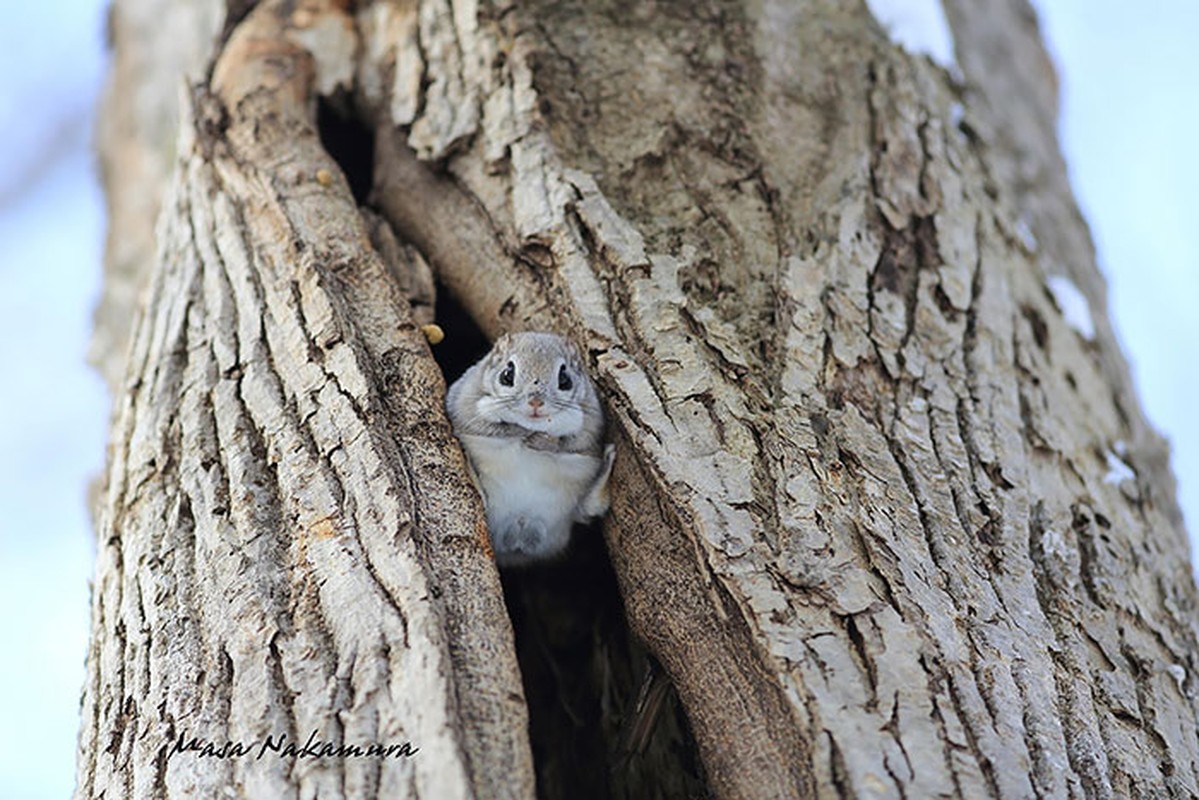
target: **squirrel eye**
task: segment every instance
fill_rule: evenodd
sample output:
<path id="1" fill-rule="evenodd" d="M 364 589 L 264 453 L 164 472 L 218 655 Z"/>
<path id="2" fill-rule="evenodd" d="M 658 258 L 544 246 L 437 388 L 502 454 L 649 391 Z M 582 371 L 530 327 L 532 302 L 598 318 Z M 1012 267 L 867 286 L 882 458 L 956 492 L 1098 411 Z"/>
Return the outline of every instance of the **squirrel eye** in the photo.
<path id="1" fill-rule="evenodd" d="M 514 385 L 515 367 L 513 362 L 509 361 L 499 377 L 499 383 L 503 386 L 510 387 Z"/>
<path id="2" fill-rule="evenodd" d="M 562 391 L 569 391 L 573 386 L 573 382 L 566 369 L 565 365 L 561 365 L 558 374 L 558 389 Z"/>

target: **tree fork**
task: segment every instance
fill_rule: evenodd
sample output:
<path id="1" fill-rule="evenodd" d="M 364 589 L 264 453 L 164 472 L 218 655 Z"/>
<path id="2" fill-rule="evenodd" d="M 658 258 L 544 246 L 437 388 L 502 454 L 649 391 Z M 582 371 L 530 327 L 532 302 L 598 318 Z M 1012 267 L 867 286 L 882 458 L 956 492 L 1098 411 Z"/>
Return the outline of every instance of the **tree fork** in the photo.
<path id="1" fill-rule="evenodd" d="M 619 444 L 606 537 L 630 622 L 676 684 L 716 796 L 1194 796 L 1199 790 L 1195 588 L 1161 441 L 1144 421 L 1102 306 L 1102 284 L 1053 139 L 1054 83 L 1027 2 L 946 1 L 965 82 L 892 46 L 861 4 L 702 2 L 688 4 L 546 3 L 477 6 L 433 1 L 338 8 L 301 4 L 283 27 L 265 3 L 234 28 L 213 74 L 213 92 L 229 119 L 198 102 L 196 142 L 226 138 L 240 160 L 200 159 L 185 148 L 128 374 L 132 376 L 116 426 L 102 530 L 79 788 L 150 786 L 185 762 L 163 759 L 152 697 L 241 725 L 248 632 L 231 625 L 198 641 L 177 629 L 169 642 L 206 670 L 193 692 L 159 666 L 138 598 L 167 596 L 189 569 L 233 569 L 199 544 L 255 530 L 256 512 L 284 524 L 243 544 L 303 574 L 318 514 L 276 489 L 262 511 L 238 507 L 225 472 L 264 484 L 356 487 L 355 478 L 393 474 L 388 490 L 345 506 L 364 557 L 412 566 L 443 594 L 427 606 L 392 589 L 377 619 L 425 618 L 403 651 L 436 654 L 431 685 L 447 727 L 406 736 L 448 758 L 455 793 L 527 795 L 532 782 L 508 629 L 457 452 L 435 402 L 418 414 L 401 387 L 444 391 L 404 303 L 368 245 L 352 199 L 311 132 L 314 94 L 348 96 L 375 133 L 372 202 L 489 336 L 517 325 L 564 332 L 588 353 Z M 319 695 L 302 666 L 335 675 L 346 637 L 332 633 L 302 649 L 274 646 L 292 704 Z M 234 69 L 236 46 L 272 54 L 258 66 L 291 111 L 257 118 L 263 141 L 236 138 L 238 118 L 263 100 L 252 70 Z M 329 600 L 309 582 L 290 587 L 252 569 L 267 609 L 237 612 L 283 619 Z M 349 795 L 399 774 L 429 793 L 421 759 L 346 782 Z M 1077 330 L 1054 290 L 1063 278 L 1080 289 L 1095 331 Z M 334 375 L 354 402 L 306 402 L 309 376 Z M 468 711 L 469 680 L 488 682 L 481 655 L 499 652 L 497 680 Z M 206 321 L 246 318 L 257 297 L 269 312 L 260 334 Z M 499 731 L 516 771 L 498 778 L 502 757 L 474 756 Z M 206 455 L 186 458 L 171 443 L 194 428 Z M 270 641 L 296 642 L 310 616 L 301 612 Z M 379 517 L 410 533 L 380 551 Z M 185 610 L 181 618 L 217 619 L 202 593 Z M 315 87 L 280 65 L 305 65 L 311 47 Z M 231 766 L 187 778 L 223 786 Z M 293 116 L 304 135 L 268 137 Z M 290 777 L 278 770 L 256 777 L 284 790 Z M 350 700 L 343 690 L 324 705 L 330 718 Z M 347 505 L 329 488 L 319 509 Z M 299 779 L 332 781 L 329 765 Z M 175 538 L 153 539 L 167 517 Z"/>

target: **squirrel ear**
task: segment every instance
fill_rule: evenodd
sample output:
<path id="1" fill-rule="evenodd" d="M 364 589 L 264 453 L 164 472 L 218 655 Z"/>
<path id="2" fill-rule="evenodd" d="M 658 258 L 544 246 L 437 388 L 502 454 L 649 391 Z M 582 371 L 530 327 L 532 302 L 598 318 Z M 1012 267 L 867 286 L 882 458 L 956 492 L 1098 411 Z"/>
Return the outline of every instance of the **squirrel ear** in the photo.
<path id="1" fill-rule="evenodd" d="M 510 347 L 511 342 L 511 338 L 510 334 L 505 333 L 496 340 L 493 346 L 493 350 L 497 351 L 506 350 Z"/>

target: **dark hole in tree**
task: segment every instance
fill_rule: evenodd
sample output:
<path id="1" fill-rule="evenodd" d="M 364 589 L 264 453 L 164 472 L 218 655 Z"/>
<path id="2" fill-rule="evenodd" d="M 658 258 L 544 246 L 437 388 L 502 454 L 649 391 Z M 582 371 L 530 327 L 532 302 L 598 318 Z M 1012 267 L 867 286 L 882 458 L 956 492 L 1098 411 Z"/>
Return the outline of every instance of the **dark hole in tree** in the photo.
<path id="1" fill-rule="evenodd" d="M 634 707 L 652 659 L 628 628 L 621 598 L 599 525 L 577 526 L 569 550 L 562 558 L 546 564 L 500 571 L 505 600 L 514 629 L 517 654 L 530 717 L 530 731 L 539 797 L 547 800 L 603 798 L 700 798 L 709 796 L 691 731 L 672 687 L 667 690 L 651 734 L 640 752 L 628 752 Z M 490 350 L 490 342 L 444 286 L 437 284 L 436 320 L 446 333 L 446 340 L 432 349 L 449 385 Z"/>
<path id="2" fill-rule="evenodd" d="M 321 97 L 318 102 L 317 125 L 322 144 L 330 155 L 339 165 L 348 182 L 355 201 L 360 205 L 365 205 L 372 187 L 374 151 L 374 133 L 354 117 L 346 102 Z"/>
<path id="3" fill-rule="evenodd" d="M 598 525 L 577 529 L 567 554 L 556 562 L 500 572 L 513 628 L 530 716 L 530 734 L 537 774 L 538 796 L 550 800 L 582 798 L 688 798 L 708 796 L 701 769 L 685 718 L 671 688 L 666 696 L 642 751 L 634 753 L 629 735 L 634 726 L 636 701 L 651 660 L 628 629 L 614 573 Z"/>
<path id="4" fill-rule="evenodd" d="M 491 343 L 469 315 L 441 283 L 436 282 L 435 319 L 446 335 L 443 341 L 432 348 L 434 356 L 442 370 L 447 387 L 455 381 L 472 365 L 481 359 L 490 349 Z"/>
<path id="5" fill-rule="evenodd" d="M 254 8 L 257 0 L 226 0 L 225 7 L 225 20 L 218 40 L 222 49 L 234 30 Z M 108 35 L 108 42 L 110 49 L 115 49 L 111 31 Z M 110 17 L 109 25 L 113 24 Z"/>

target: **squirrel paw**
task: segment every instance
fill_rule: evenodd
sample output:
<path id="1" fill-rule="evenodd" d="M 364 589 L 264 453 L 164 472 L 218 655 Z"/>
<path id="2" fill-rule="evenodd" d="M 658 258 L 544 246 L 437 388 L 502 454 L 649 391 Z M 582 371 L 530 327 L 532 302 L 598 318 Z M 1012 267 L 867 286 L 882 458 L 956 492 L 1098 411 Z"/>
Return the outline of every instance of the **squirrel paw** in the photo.
<path id="1" fill-rule="evenodd" d="M 501 531 L 494 544 L 497 556 L 507 556 L 511 561 L 537 557 L 544 554 L 547 545 L 545 524 L 541 521 L 521 515 L 514 520 L 506 528 Z"/>
<path id="2" fill-rule="evenodd" d="M 551 452 L 560 452 L 562 449 L 562 437 L 552 436 L 543 432 L 534 432 L 525 436 L 523 440 L 525 445 L 531 449 L 536 451 Z"/>
<path id="3" fill-rule="evenodd" d="M 585 522 L 589 519 L 604 515 L 610 506 L 609 500 L 608 483 L 612 467 L 615 451 L 614 444 L 606 444 L 604 452 L 602 466 L 588 491 L 579 504 L 576 515 L 576 520 Z"/>

